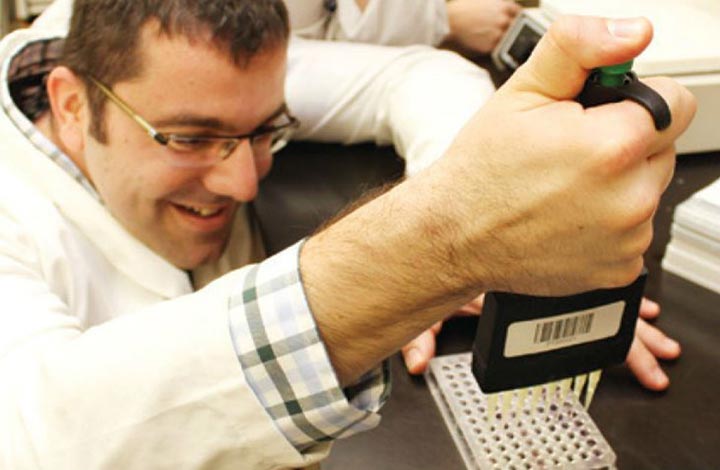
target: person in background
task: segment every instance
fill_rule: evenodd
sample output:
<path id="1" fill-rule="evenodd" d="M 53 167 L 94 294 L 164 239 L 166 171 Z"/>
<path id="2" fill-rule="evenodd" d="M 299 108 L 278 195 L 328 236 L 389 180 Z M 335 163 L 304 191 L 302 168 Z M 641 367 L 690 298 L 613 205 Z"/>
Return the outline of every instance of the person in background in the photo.
<path id="1" fill-rule="evenodd" d="M 400 0 L 394 1 L 372 0 L 286 0 L 294 33 L 304 38 L 352 42 L 360 42 L 396 46 L 423 44 L 437 47 L 447 43 L 457 44 L 470 54 L 489 54 L 522 8 L 516 2 L 507 0 Z"/>

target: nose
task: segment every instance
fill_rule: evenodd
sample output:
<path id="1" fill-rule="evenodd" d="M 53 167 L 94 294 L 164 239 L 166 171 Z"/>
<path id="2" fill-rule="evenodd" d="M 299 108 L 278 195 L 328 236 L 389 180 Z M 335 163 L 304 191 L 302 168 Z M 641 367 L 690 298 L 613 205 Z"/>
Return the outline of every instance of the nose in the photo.
<path id="1" fill-rule="evenodd" d="M 248 139 L 243 139 L 228 157 L 209 168 L 203 176 L 203 183 L 206 189 L 215 194 L 230 197 L 237 201 L 248 202 L 254 199 L 257 194 L 259 177 L 252 148 Z"/>

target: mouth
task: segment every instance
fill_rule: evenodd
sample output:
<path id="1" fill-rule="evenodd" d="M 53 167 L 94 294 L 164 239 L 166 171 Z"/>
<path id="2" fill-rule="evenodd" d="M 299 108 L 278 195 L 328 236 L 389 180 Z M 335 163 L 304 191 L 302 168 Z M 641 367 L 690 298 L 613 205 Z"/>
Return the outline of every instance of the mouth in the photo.
<path id="1" fill-rule="evenodd" d="M 194 230 L 202 232 L 213 232 L 221 229 L 227 226 L 233 213 L 231 209 L 233 205 L 203 205 L 183 204 L 172 201 L 171 205 L 184 223 L 190 226 Z"/>
<path id="2" fill-rule="evenodd" d="M 180 204 L 174 204 L 177 208 L 192 215 L 197 216 L 203 218 L 209 218 L 217 215 L 223 211 L 224 207 L 214 208 L 182 205 Z"/>

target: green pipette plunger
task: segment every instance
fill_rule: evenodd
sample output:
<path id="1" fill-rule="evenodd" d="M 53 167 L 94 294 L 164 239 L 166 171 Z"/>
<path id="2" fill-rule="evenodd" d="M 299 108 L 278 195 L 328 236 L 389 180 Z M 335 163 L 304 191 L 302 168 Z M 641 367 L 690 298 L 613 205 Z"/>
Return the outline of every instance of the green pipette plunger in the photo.
<path id="1" fill-rule="evenodd" d="M 608 66 L 601 67 L 598 69 L 599 73 L 599 81 L 602 86 L 611 87 L 617 87 L 622 86 L 625 82 L 626 74 L 632 70 L 633 60 L 624 63 Z"/>

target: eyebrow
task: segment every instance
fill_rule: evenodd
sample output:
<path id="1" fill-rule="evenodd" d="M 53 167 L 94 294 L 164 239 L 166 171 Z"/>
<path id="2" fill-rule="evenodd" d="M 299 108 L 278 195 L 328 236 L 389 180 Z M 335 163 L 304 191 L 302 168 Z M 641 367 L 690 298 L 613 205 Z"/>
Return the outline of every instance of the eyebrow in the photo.
<path id="1" fill-rule="evenodd" d="M 177 126 L 180 127 L 191 127 L 208 129 L 223 132 L 232 133 L 236 131 L 233 125 L 214 117 L 210 117 L 194 114 L 180 114 L 164 119 L 153 121 L 152 125 L 157 128 Z M 287 110 L 287 104 L 284 102 L 258 125 L 253 130 L 260 128 L 268 122 L 277 117 Z"/>

